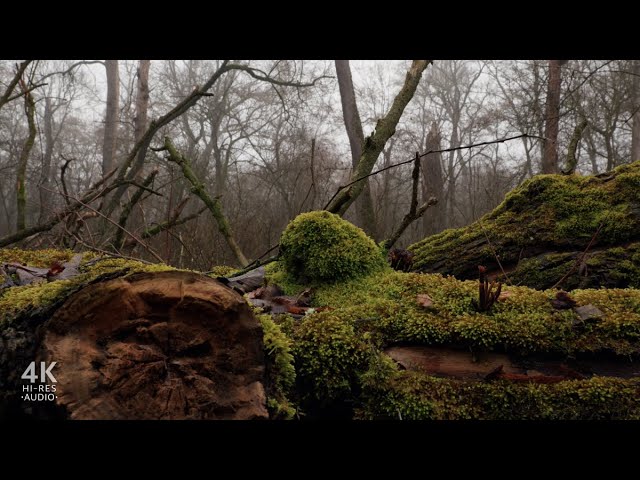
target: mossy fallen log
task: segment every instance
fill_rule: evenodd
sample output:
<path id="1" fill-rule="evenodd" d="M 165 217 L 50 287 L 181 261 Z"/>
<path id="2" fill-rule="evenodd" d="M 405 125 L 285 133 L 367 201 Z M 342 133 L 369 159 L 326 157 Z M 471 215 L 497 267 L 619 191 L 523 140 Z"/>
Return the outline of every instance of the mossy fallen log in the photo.
<path id="1" fill-rule="evenodd" d="M 418 272 L 450 274 L 462 279 L 475 278 L 477 265 L 486 265 L 498 276 L 502 275 L 497 256 L 512 283 L 530 286 L 538 289 L 549 288 L 568 274 L 562 285 L 564 289 L 597 287 L 618 288 L 631 287 L 640 289 L 640 161 L 617 168 L 606 174 L 583 177 L 572 175 L 540 175 L 528 180 L 508 194 L 502 204 L 478 221 L 466 227 L 448 230 L 426 238 L 408 247 L 414 254 L 413 270 Z"/>
<path id="2" fill-rule="evenodd" d="M 477 312 L 478 283 L 435 274 L 404 273 L 385 268 L 374 254 L 370 267 L 340 277 L 312 274 L 320 264 L 341 271 L 344 261 L 336 262 L 309 243 L 335 237 L 341 258 L 349 258 L 359 235 L 347 235 L 349 241 L 341 242 L 338 232 L 316 232 L 302 235 L 308 254 L 294 257 L 294 269 L 280 261 L 266 267 L 267 282 L 279 284 L 287 295 L 295 296 L 308 289 L 310 278 L 313 286 L 312 306 L 299 321 L 285 314 L 271 316 L 253 307 L 262 328 L 264 382 L 270 418 L 321 417 L 419 419 L 507 419 L 561 419 L 578 418 L 635 419 L 640 417 L 640 388 L 637 365 L 640 360 L 640 289 L 581 289 L 570 292 L 577 308 L 557 309 L 554 305 L 556 290 L 537 290 L 522 286 L 505 286 L 502 298 L 485 311 Z M 0 335 L 24 361 L 34 359 L 34 338 L 43 338 L 38 331 L 20 325 L 41 325 L 53 318 L 65 299 L 88 284 L 98 287 L 115 277 L 124 279 L 146 269 L 172 270 L 165 266 L 150 266 L 123 260 L 103 260 L 92 265 L 81 265 L 78 278 L 33 286 L 6 288 L 0 295 L 3 318 Z M 467 352 L 467 363 L 492 353 L 506 359 L 503 365 L 474 365 L 476 378 L 461 378 L 449 369 L 408 369 L 390 356 L 392 348 L 421 346 Z M 347 222 L 307 214 L 305 218 L 317 227 L 342 230 Z M 577 373 L 569 375 L 554 372 L 530 373 L 541 369 L 521 366 L 534 364 L 555 365 Z M 6 359 L 0 356 L 0 380 L 9 374 L 21 375 L 5 369 Z M 588 307 L 599 314 L 580 317 L 578 307 Z M 57 336 L 58 343 L 74 335 L 71 328 Z M 230 349 L 224 360 L 232 365 L 235 355 Z M 15 328 L 32 336 L 10 334 Z M 87 411 L 102 412 L 90 404 Z M 496 366 L 503 366 L 501 374 L 496 374 Z"/>
<path id="3" fill-rule="evenodd" d="M 80 274 L 70 279 L 6 288 L 0 292 L 0 408 L 5 416 L 27 414 L 48 418 L 95 419 L 247 419 L 268 418 L 264 350 L 262 326 L 242 297 L 216 280 L 193 272 L 179 271 L 163 265 L 151 265 L 120 259 L 86 259 L 80 266 Z M 14 262 L 28 260 L 31 266 L 46 266 L 51 260 L 66 261 L 66 252 L 45 252 L 38 258 L 32 252 L 0 251 L 0 258 Z M 41 361 L 48 366 L 57 363 L 51 377 L 39 378 Z M 23 377 L 33 361 L 36 366 L 32 373 L 39 381 Z M 52 395 L 40 398 L 43 388 Z"/>
<path id="4" fill-rule="evenodd" d="M 579 306 L 592 305 L 603 312 L 602 317 L 582 322 L 574 309 L 557 310 L 552 304 L 556 290 L 539 291 L 525 287 L 507 287 L 508 296 L 486 312 L 477 312 L 472 301 L 477 295 L 478 281 L 463 281 L 437 274 L 421 274 L 387 271 L 343 283 L 318 287 L 314 297 L 314 306 L 330 306 L 332 310 L 308 315 L 299 323 L 285 316 L 277 317 L 276 322 L 293 341 L 292 348 L 296 373 L 295 399 L 309 415 L 346 410 L 360 418 L 398 417 L 397 411 L 386 403 L 400 388 L 406 398 L 404 378 L 416 379 L 417 385 L 450 385 L 448 392 L 456 396 L 470 389 L 480 397 L 485 389 L 505 389 L 524 400 L 531 390 L 548 392 L 552 411 L 554 391 L 574 387 L 580 391 L 605 384 L 612 386 L 616 403 L 623 394 L 627 406 L 632 405 L 635 409 L 618 411 L 613 405 L 579 405 L 571 412 L 564 412 L 562 403 L 557 404 L 558 411 L 523 412 L 523 418 L 637 418 L 640 411 L 640 291 L 633 289 L 598 289 L 576 290 L 571 294 Z M 526 384 L 500 379 L 490 384 L 482 380 L 497 366 L 491 363 L 475 382 L 480 386 L 469 387 L 469 378 L 458 378 L 451 370 L 405 372 L 383 352 L 397 345 L 449 347 L 464 351 L 469 363 L 486 353 L 497 352 L 516 365 L 539 363 L 566 366 L 581 374 L 550 385 Z M 413 410 L 408 406 L 399 413 L 402 418 L 466 418 L 464 414 L 434 409 Z M 506 412 L 500 417 L 497 411 L 475 406 L 473 418 L 518 418 L 518 413 Z M 447 403 L 440 390 L 415 391 L 422 403 Z M 425 293 L 432 299 L 432 306 L 426 309 L 417 298 Z M 381 365 L 394 365 L 382 379 L 378 371 Z M 470 396 L 461 412 L 470 409 L 476 400 Z M 531 369 L 530 374 L 534 381 L 541 368 Z M 272 267 L 275 279 L 281 278 L 278 267 Z M 296 294 L 295 286 L 288 285 L 288 294 Z M 602 402 L 613 401 L 614 397 L 603 397 Z"/>

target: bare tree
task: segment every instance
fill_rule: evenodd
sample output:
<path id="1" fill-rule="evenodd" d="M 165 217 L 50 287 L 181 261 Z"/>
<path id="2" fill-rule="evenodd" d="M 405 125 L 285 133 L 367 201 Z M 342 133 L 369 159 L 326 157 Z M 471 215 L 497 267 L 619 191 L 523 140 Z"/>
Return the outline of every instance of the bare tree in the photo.
<path id="1" fill-rule="evenodd" d="M 427 198 L 432 197 L 439 199 L 443 198 L 444 185 L 444 181 L 442 169 L 442 153 L 433 153 L 426 155 L 422 161 L 422 174 L 423 178 L 422 187 L 422 198 L 426 200 Z M 430 210 L 426 211 L 423 217 L 423 235 L 427 235 L 440 232 L 444 226 L 444 202 L 441 204 L 435 204 Z M 433 122 L 425 143 L 425 151 L 439 150 L 442 148 L 441 143 L 441 136 L 436 122 Z"/>
<path id="2" fill-rule="evenodd" d="M 343 215 L 364 189 L 364 181 L 356 181 L 370 174 L 378 158 L 386 143 L 394 134 L 398 123 L 405 108 L 413 96 L 424 71 L 432 61 L 428 60 L 414 60 L 411 65 L 406 75 L 404 84 L 396 96 L 392 105 L 386 116 L 378 120 L 375 131 L 365 139 L 363 151 L 357 166 L 353 171 L 351 178 L 356 182 L 339 191 L 328 204 L 326 210 Z"/>
<path id="3" fill-rule="evenodd" d="M 150 60 L 140 60 L 138 65 L 137 74 L 137 88 L 135 106 L 136 115 L 134 121 L 134 141 L 138 143 L 147 127 L 147 122 L 149 103 L 149 73 L 151 62 Z"/>
<path id="4" fill-rule="evenodd" d="M 364 136 L 360 117 L 357 106 L 349 62 L 348 60 L 335 60 L 335 66 L 340 94 L 345 127 L 349 141 L 352 158 L 352 166 L 355 171 L 361 156 L 364 143 Z M 371 194 L 369 179 L 363 180 L 364 186 L 361 194 L 356 201 L 356 209 L 358 222 L 365 232 L 375 239 L 377 239 L 376 221 Z"/>
<path id="5" fill-rule="evenodd" d="M 106 60 L 105 65 L 107 80 L 107 95 L 105 121 L 104 132 L 102 166 L 102 174 L 105 175 L 114 167 L 114 159 L 117 142 L 119 103 L 120 90 L 119 67 L 118 60 Z"/>
<path id="6" fill-rule="evenodd" d="M 633 83 L 633 94 L 634 96 L 632 104 L 634 108 L 633 116 L 632 131 L 631 160 L 633 161 L 640 160 L 640 60 L 634 60 L 633 63 L 634 72 Z"/>
<path id="7" fill-rule="evenodd" d="M 542 173 L 558 173 L 558 136 L 560 112 L 561 78 L 561 66 L 567 62 L 564 60 L 549 60 L 549 71 L 545 117 L 545 138 L 544 155 L 542 161 Z"/>
<path id="8" fill-rule="evenodd" d="M 17 216 L 16 226 L 18 231 L 25 229 L 26 225 L 26 206 L 27 196 L 25 184 L 27 165 L 31 151 L 33 147 L 37 131 L 35 121 L 35 101 L 25 82 L 21 79 L 21 85 L 23 89 L 25 114 L 28 122 L 28 135 L 26 139 L 19 159 L 17 171 L 17 185 L 16 194 Z"/>

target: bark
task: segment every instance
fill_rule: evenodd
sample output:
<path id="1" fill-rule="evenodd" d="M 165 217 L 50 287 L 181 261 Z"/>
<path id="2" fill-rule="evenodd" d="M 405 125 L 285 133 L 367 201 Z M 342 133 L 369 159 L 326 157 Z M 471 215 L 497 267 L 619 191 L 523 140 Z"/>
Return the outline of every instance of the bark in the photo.
<path id="1" fill-rule="evenodd" d="M 363 150 L 357 165 L 352 174 L 351 181 L 354 181 L 371 173 L 379 155 L 383 149 L 387 141 L 395 134 L 395 130 L 405 108 L 413 96 L 424 71 L 431 62 L 430 60 L 414 60 L 406 75 L 404 84 L 394 100 L 390 109 L 384 118 L 378 120 L 375 131 L 365 139 Z M 352 185 L 341 190 L 330 202 L 326 209 L 330 212 L 343 215 L 362 192 L 366 183 L 358 181 Z"/>
<path id="2" fill-rule="evenodd" d="M 135 142 L 138 142 L 142 137 L 147 128 L 148 124 L 147 117 L 148 117 L 149 95 L 149 72 L 151 61 L 149 60 L 140 60 L 139 63 L 137 75 L 137 88 L 135 106 L 136 104 L 136 116 L 134 120 L 134 134 Z"/>
<path id="3" fill-rule="evenodd" d="M 362 153 L 363 146 L 365 141 L 360 117 L 358 110 L 349 62 L 348 60 L 336 60 L 335 65 L 338 83 L 340 92 L 344 123 L 350 145 L 352 157 L 352 166 L 355 171 Z M 356 201 L 356 214 L 357 222 L 362 229 L 370 236 L 378 241 L 378 235 L 369 179 L 363 180 L 364 186 L 361 194 Z"/>
<path id="4" fill-rule="evenodd" d="M 47 96 L 45 99 L 45 106 L 43 118 L 43 129 L 45 145 L 42 162 L 42 171 L 39 185 L 40 207 L 39 223 L 43 222 L 52 206 L 51 184 L 52 176 L 52 159 L 54 143 L 53 128 L 53 112 L 51 98 Z"/>
<path id="5" fill-rule="evenodd" d="M 542 172 L 547 174 L 558 173 L 558 149 L 557 144 L 560 110 L 561 78 L 561 66 L 567 61 L 555 60 L 549 60 L 549 75 L 547 89 L 547 95 L 545 115 L 545 132 L 544 153 L 542 161 Z"/>
<path id="6" fill-rule="evenodd" d="M 116 149 L 119 106 L 119 71 L 118 60 L 107 60 L 105 63 L 107 82 L 107 94 L 103 146 L 102 173 L 104 175 L 114 167 L 114 160 Z"/>
<path id="7" fill-rule="evenodd" d="M 0 98 L 0 108 L 1 108 L 12 99 L 16 99 L 16 96 L 12 96 L 12 94 L 22 78 L 25 71 L 28 66 L 33 60 L 26 60 L 19 65 L 13 78 L 9 84 Z"/>
<path id="8" fill-rule="evenodd" d="M 242 297 L 216 280 L 191 272 L 168 271 L 138 274 L 99 282 L 86 286 L 44 315 L 31 315 L 0 329 L 0 391 L 0 401 L 6 413 L 25 412 L 48 418 L 91 419 L 266 419 L 265 362 L 261 326 Z M 20 375 L 31 361 L 51 363 L 57 362 L 52 372 L 57 382 L 54 402 L 23 402 Z"/>
<path id="9" fill-rule="evenodd" d="M 422 186 L 422 198 L 426 199 L 430 197 L 434 197 L 440 201 L 426 212 L 423 217 L 423 233 L 425 236 L 439 232 L 444 229 L 444 215 L 446 204 L 443 200 L 444 186 L 444 181 L 441 161 L 442 157 L 442 153 L 433 153 L 423 157 L 422 172 L 423 181 Z M 436 123 L 434 122 L 427 136 L 425 147 L 425 151 L 441 150 L 441 137 Z"/>
<path id="10" fill-rule="evenodd" d="M 634 67 L 633 90 L 634 96 L 632 104 L 635 108 L 635 112 L 633 116 L 632 131 L 631 161 L 640 160 L 640 60 L 634 60 Z"/>
<path id="11" fill-rule="evenodd" d="M 585 128 L 587 127 L 588 123 L 586 119 L 582 119 L 576 126 L 568 147 L 568 150 L 566 162 L 566 169 L 562 172 L 565 174 L 573 174 L 577 166 L 578 160 L 576 154 L 578 146 Z"/>
<path id="12" fill-rule="evenodd" d="M 189 161 L 175 149 L 168 137 L 165 136 L 164 147 L 169 154 L 169 160 L 176 163 L 181 169 L 184 176 L 193 186 L 192 192 L 202 200 L 209 209 L 215 220 L 218 225 L 219 230 L 234 255 L 242 267 L 246 267 L 249 263 L 236 241 L 233 235 L 231 227 L 222 209 L 222 205 L 220 200 L 220 196 L 211 197 L 203 185 L 195 175 Z"/>
<path id="13" fill-rule="evenodd" d="M 26 226 L 26 173 L 29 156 L 33 147 L 36 135 L 35 112 L 35 102 L 31 93 L 27 91 L 25 94 L 25 113 L 27 117 L 28 125 L 28 135 L 19 158 L 17 170 L 17 196 L 16 200 L 17 206 L 17 219 L 16 223 L 17 231 L 25 230 Z"/>

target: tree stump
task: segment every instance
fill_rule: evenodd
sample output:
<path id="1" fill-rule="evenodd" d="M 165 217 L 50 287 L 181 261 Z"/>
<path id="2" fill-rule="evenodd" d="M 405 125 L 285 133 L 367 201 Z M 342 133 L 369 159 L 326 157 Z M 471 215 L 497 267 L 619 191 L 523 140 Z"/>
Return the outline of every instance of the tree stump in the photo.
<path id="1" fill-rule="evenodd" d="M 264 386 L 265 364 L 261 326 L 242 296 L 213 279 L 190 272 L 169 271 L 152 273 L 142 273 L 90 285 L 71 296 L 52 316 L 37 328 L 35 364 L 55 362 L 56 396 L 54 410 L 60 415 L 73 419 L 249 419 L 268 418 Z"/>

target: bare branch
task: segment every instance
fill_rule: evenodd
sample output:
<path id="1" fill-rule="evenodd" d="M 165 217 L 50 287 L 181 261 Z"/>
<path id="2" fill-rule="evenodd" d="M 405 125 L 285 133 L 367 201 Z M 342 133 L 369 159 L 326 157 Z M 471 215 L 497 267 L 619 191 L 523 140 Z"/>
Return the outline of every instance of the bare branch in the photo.
<path id="1" fill-rule="evenodd" d="M 421 158 L 433 153 L 441 153 L 474 148 L 481 146 L 500 143 L 522 138 L 531 138 L 542 139 L 538 136 L 526 134 L 489 141 L 463 146 L 453 147 L 445 149 L 431 150 L 428 151 L 419 155 Z M 340 186 L 325 206 L 323 210 L 327 210 L 329 206 L 339 193 L 342 190 L 347 188 L 364 179 L 378 174 L 387 170 L 411 163 L 415 161 L 415 158 L 412 159 L 392 164 L 371 173 L 362 176 L 342 186 Z"/>
<path id="2" fill-rule="evenodd" d="M 28 66 L 34 60 L 26 60 L 17 67 L 15 75 L 7 87 L 4 93 L 0 99 L 0 108 L 10 101 L 11 95 L 21 79 L 25 71 Z"/>
<path id="3" fill-rule="evenodd" d="M 314 86 L 319 81 L 323 79 L 334 78 L 333 76 L 327 76 L 325 75 L 318 77 L 307 83 L 278 80 L 270 76 L 265 72 L 259 69 L 245 65 L 235 64 L 228 64 L 228 70 L 239 70 L 248 73 L 251 77 L 279 86 L 302 87 L 309 87 Z"/>

